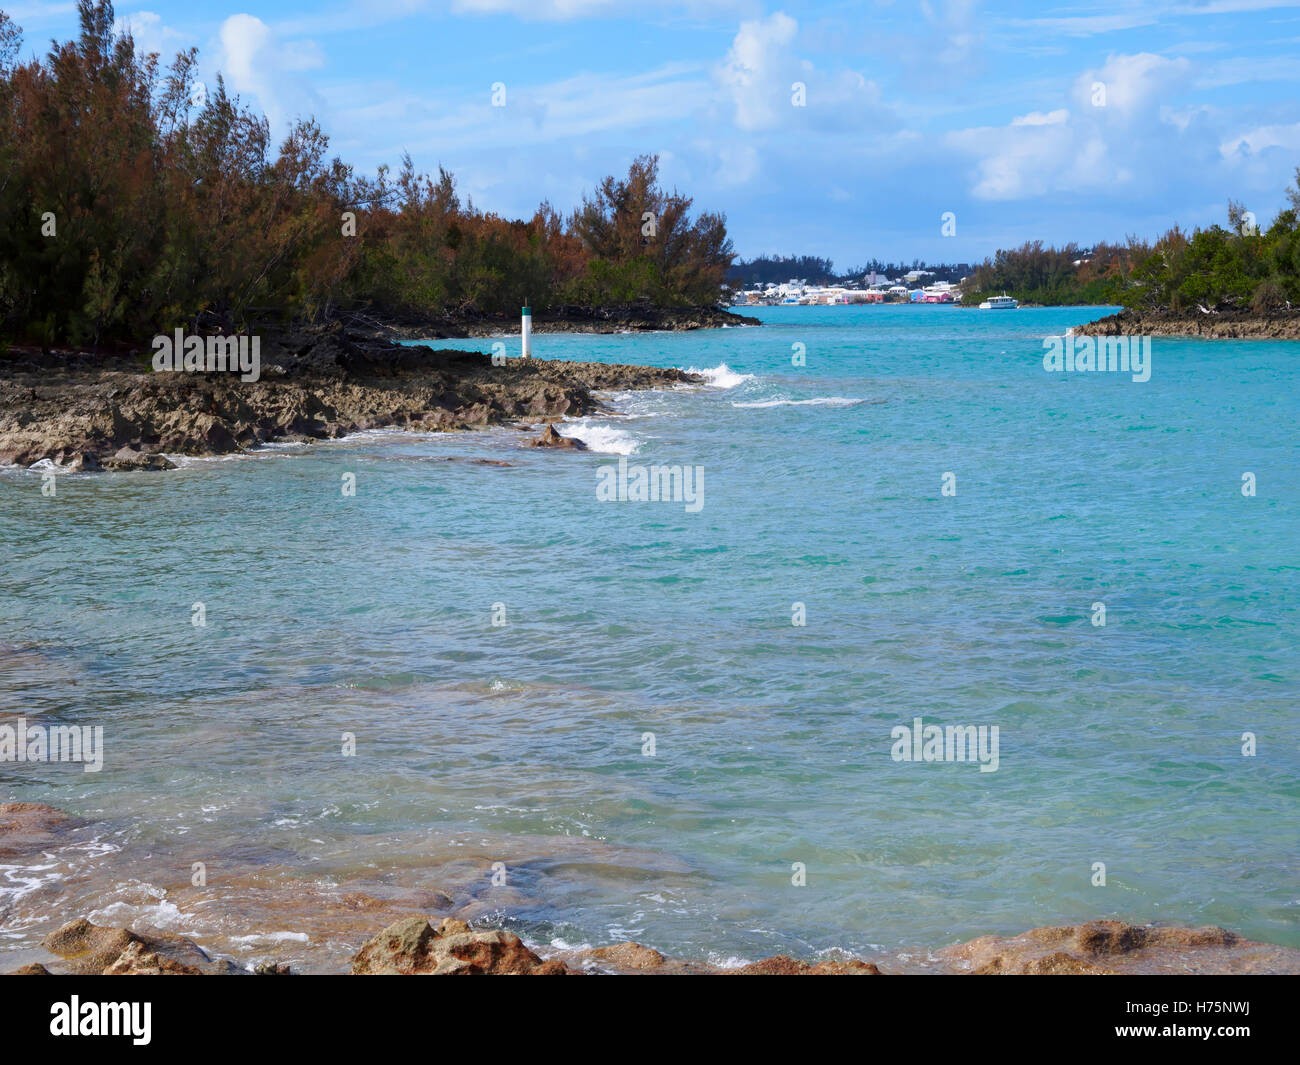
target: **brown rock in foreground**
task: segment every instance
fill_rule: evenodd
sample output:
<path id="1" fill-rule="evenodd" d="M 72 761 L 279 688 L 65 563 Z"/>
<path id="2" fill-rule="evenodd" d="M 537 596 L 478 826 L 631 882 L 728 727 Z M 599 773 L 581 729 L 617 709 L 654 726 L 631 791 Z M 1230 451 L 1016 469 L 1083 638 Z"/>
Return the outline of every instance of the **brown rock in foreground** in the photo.
<path id="1" fill-rule="evenodd" d="M 875 964 L 856 959 L 827 961 L 811 964 L 783 955 L 777 955 L 728 971 L 734 975 L 881 975 L 881 971 Z"/>
<path id="2" fill-rule="evenodd" d="M 1153 973 L 1220 974 L 1300 971 L 1300 951 L 1247 941 L 1219 927 L 1185 928 L 1142 926 L 1111 920 L 1101 920 L 1078 925 L 1034 929 L 1014 937 L 986 936 L 937 952 L 947 971 L 977 975 L 1099 975 Z"/>
<path id="3" fill-rule="evenodd" d="M 665 966 L 667 959 L 659 951 L 630 941 L 594 949 L 584 952 L 586 956 L 596 961 L 609 963 L 621 969 L 639 971 L 659 969 Z"/>
<path id="4" fill-rule="evenodd" d="M 353 960 L 351 971 L 353 975 L 562 975 L 571 972 L 560 960 L 543 961 L 511 933 L 501 930 L 472 931 L 463 921 L 445 918 L 435 927 L 424 917 L 412 917 L 394 923 L 364 944 Z"/>
<path id="5" fill-rule="evenodd" d="M 223 974 L 239 971 L 232 964 L 214 961 L 192 941 L 184 937 L 160 934 L 144 936 L 125 928 L 112 928 L 95 925 L 85 918 L 78 918 L 65 924 L 48 935 L 41 943 L 47 950 L 65 959 L 67 971 L 76 974 L 131 975 L 182 975 Z"/>
<path id="6" fill-rule="evenodd" d="M 201 975 L 201 970 L 196 966 L 159 955 L 156 951 L 150 951 L 139 941 L 134 941 L 122 952 L 115 961 L 103 970 L 103 975 Z"/>

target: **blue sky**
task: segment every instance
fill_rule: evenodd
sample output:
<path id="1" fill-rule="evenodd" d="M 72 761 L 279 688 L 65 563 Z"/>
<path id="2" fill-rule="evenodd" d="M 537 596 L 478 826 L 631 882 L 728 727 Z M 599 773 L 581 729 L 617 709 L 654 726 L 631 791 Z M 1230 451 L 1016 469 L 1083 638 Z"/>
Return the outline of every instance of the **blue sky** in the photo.
<path id="1" fill-rule="evenodd" d="M 1061 242 L 1157 235 L 1175 221 L 1189 227 L 1223 221 L 1229 196 L 1271 221 L 1300 160 L 1300 5 L 1257 0 L 1196 0 L 1059 5 L 916 0 L 768 4 L 751 0 L 657 0 L 652 15 L 630 20 L 627 0 L 329 0 L 223 4 L 146 0 L 116 8 L 142 45 L 170 57 L 180 47 L 198 46 L 206 80 L 221 70 L 230 86 L 268 115 L 277 134 L 297 115 L 314 114 L 331 137 L 333 150 L 363 171 L 410 152 L 421 169 L 445 165 L 477 206 L 511 216 L 528 215 L 544 197 L 565 212 L 606 173 L 623 171 L 637 152 L 659 152 L 663 182 L 695 197 L 696 206 L 725 211 L 738 252 L 817 254 L 845 268 L 871 258 L 971 262 L 1030 238 Z M 24 29 L 28 51 L 75 32 L 75 5 L 57 0 L 21 0 L 3 7 Z M 943 212 L 956 215 L 956 235 L 941 235 Z M 492 107 L 492 85 L 505 85 L 505 107 Z M 805 107 L 792 102 L 795 82 L 805 85 Z"/>

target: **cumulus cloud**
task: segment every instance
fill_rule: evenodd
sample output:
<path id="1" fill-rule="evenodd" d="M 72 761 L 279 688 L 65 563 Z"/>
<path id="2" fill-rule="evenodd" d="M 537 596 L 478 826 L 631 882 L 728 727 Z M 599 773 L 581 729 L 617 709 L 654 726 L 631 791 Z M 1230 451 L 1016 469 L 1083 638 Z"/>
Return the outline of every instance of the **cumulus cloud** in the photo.
<path id="1" fill-rule="evenodd" d="M 1108 118 L 1125 120 L 1152 111 L 1152 105 L 1164 102 L 1187 84 L 1193 72 L 1191 62 L 1185 58 L 1170 58 L 1145 52 L 1135 54 L 1110 56 L 1102 67 L 1085 72 L 1076 79 L 1072 96 L 1081 107 L 1085 105 L 1104 114 Z M 1100 106 L 1094 103 L 1097 85 L 1104 87 L 1104 105 Z"/>
<path id="2" fill-rule="evenodd" d="M 323 65 L 324 57 L 318 46 L 310 40 L 282 40 L 259 18 L 244 13 L 228 17 L 222 24 L 218 34 L 220 45 L 219 65 L 232 89 L 243 97 L 251 97 L 266 115 L 276 138 L 283 136 L 295 118 L 314 116 L 323 120 L 324 103 L 309 81 L 297 75 Z"/>
<path id="3" fill-rule="evenodd" d="M 978 128 L 949 133 L 946 143 L 973 160 L 974 182 L 970 192 L 978 199 L 1002 201 L 1067 192 L 1119 192 L 1150 177 L 1155 168 L 1140 166 L 1134 146 L 1141 145 L 1141 157 L 1166 160 L 1181 155 L 1190 117 L 1169 104 L 1189 83 L 1194 73 L 1189 60 L 1139 53 L 1110 56 L 1102 66 L 1082 72 L 1074 81 L 1069 92 L 1072 107 L 1014 117 L 1007 126 Z"/>
<path id="4" fill-rule="evenodd" d="M 789 126 L 825 130 L 888 126 L 894 122 L 894 114 L 883 104 L 877 83 L 852 70 L 824 71 L 797 55 L 794 47 L 799 23 L 780 10 L 765 18 L 742 21 L 725 58 L 715 68 L 715 78 L 722 101 L 730 107 L 735 126 L 744 133 Z"/>
<path id="5" fill-rule="evenodd" d="M 1068 119 L 1069 113 L 1067 109 L 1062 108 L 1047 113 L 1039 112 L 1031 112 L 1025 115 L 1012 118 L 1011 126 L 1028 126 L 1055 125 L 1063 123 Z"/>
<path id="6" fill-rule="evenodd" d="M 1274 125 L 1260 126 L 1246 132 L 1238 134 L 1224 140 L 1220 146 L 1220 154 L 1227 159 L 1234 156 L 1255 155 L 1272 148 L 1280 148 L 1290 151 L 1300 150 L 1300 123 L 1286 125 Z"/>
<path id="7" fill-rule="evenodd" d="M 193 42 L 189 35 L 165 25 L 160 15 L 149 11 L 140 11 L 115 19 L 114 30 L 119 33 L 129 32 L 135 42 L 137 53 L 157 53 L 163 66 L 169 65 L 175 54 Z"/>
<path id="8" fill-rule="evenodd" d="M 791 85 L 798 80 L 799 63 L 790 50 L 799 29 L 795 20 L 779 10 L 765 19 L 743 21 L 718 72 L 718 79 L 734 105 L 735 123 L 741 130 L 753 130 L 775 125 L 791 104 Z"/>

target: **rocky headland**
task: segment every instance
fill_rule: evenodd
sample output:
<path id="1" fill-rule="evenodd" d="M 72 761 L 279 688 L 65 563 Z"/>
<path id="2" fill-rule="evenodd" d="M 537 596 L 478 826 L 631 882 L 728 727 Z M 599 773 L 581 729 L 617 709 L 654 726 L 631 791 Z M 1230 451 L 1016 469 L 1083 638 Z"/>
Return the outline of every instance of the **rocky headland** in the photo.
<path id="1" fill-rule="evenodd" d="M 399 344 L 336 323 L 262 338 L 260 380 L 243 382 L 237 373 L 153 372 L 149 352 L 101 353 L 12 349 L 0 356 L 0 464 L 29 466 L 45 458 L 66 470 L 170 468 L 166 454 L 205 455 L 236 453 L 270 441 L 336 438 L 359 430 L 393 427 L 433 431 L 479 428 L 493 424 L 549 420 L 592 413 L 601 407 L 596 391 L 664 388 L 702 380 L 678 370 L 623 365 L 509 358 L 494 366 L 490 355 Z M 564 448 L 564 438 L 552 430 L 538 444 Z"/>
<path id="2" fill-rule="evenodd" d="M 1193 309 L 1184 311 L 1127 309 L 1073 329 L 1075 334 L 1099 336 L 1153 336 L 1219 339 L 1269 339 L 1300 340 L 1300 308 L 1289 310 L 1275 310 L 1264 313 L 1239 308 Z"/>

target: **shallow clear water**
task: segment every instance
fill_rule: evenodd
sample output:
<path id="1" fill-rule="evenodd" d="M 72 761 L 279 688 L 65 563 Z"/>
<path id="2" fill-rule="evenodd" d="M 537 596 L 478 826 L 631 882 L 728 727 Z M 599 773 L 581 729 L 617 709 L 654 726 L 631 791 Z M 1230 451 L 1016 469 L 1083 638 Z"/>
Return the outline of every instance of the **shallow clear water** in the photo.
<path id="1" fill-rule="evenodd" d="M 471 915 L 505 921 L 539 945 L 635 939 L 676 955 L 714 960 L 828 950 L 907 952 L 985 934 L 1100 916 L 1225 925 L 1252 938 L 1299 947 L 1297 649 L 1300 644 L 1300 449 L 1296 436 L 1300 343 L 1154 340 L 1152 379 L 1044 372 L 1042 338 L 1105 312 L 1081 308 L 988 312 L 940 307 L 761 309 L 765 327 L 637 336 L 538 335 L 538 356 L 717 369 L 714 387 L 607 397 L 617 413 L 569 426 L 601 450 L 578 454 L 525 450 L 519 430 L 424 436 L 381 434 L 187 465 L 175 473 L 63 476 L 54 499 L 41 497 L 37 472 L 0 470 L 0 717 L 105 727 L 105 768 L 0 762 L 0 798 L 47 802 L 93 823 L 43 872 L 0 862 L 0 956 L 27 948 L 55 923 L 84 912 L 180 930 L 235 953 L 255 942 L 310 967 L 344 966 L 363 924 L 328 937 L 282 900 L 302 888 L 439 886 Z M 999 767 L 893 761 L 891 730 L 918 717 L 942 725 L 998 725 Z M 597 500 L 597 470 L 628 463 L 703 467 L 703 504 Z M 191 863 L 202 861 L 208 886 L 191 890 Z M 1107 887 L 1092 886 L 1093 862 L 1106 863 Z M 1257 735 L 1258 755 L 1242 756 L 1242 733 Z M 492 885 L 492 862 L 504 862 L 508 886 Z M 356 474 L 356 497 L 341 496 L 342 474 Z M 806 864 L 807 886 L 791 885 L 794 862 Z M 1257 475 L 1257 496 L 1242 496 L 1245 471 Z M 940 494 L 944 473 L 956 473 L 957 495 Z M 342 733 L 356 735 L 356 756 L 342 756 Z M 490 351 L 483 340 L 436 344 Z"/>

